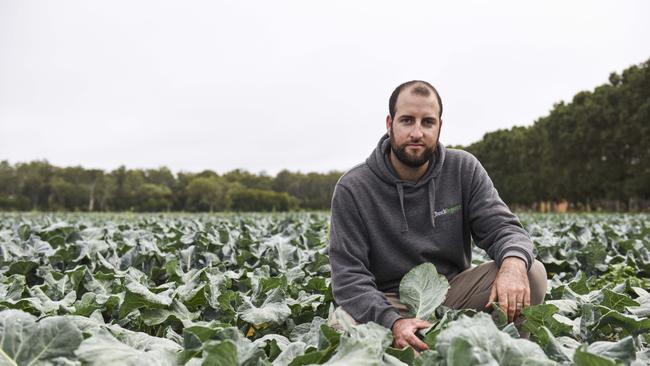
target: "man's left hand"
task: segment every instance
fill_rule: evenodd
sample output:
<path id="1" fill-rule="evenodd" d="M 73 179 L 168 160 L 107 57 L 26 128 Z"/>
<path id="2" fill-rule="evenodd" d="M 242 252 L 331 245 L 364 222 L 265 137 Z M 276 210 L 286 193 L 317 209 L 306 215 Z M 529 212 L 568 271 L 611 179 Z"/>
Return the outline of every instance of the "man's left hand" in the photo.
<path id="1" fill-rule="evenodd" d="M 498 301 L 500 307 L 508 317 L 508 321 L 511 322 L 518 317 L 521 313 L 522 308 L 530 306 L 530 290 L 526 263 L 521 259 L 517 257 L 507 257 L 502 261 L 500 269 L 493 284 L 491 292 L 486 308 L 489 308 L 493 302 Z"/>

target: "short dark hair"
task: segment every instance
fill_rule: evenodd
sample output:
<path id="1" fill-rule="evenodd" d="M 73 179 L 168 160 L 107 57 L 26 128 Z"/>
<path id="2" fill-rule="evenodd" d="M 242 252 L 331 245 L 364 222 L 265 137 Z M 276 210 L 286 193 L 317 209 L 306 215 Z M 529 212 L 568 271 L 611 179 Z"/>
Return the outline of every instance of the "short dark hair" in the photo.
<path id="1" fill-rule="evenodd" d="M 435 87 L 434 87 L 429 83 L 425 81 L 421 80 L 412 80 L 399 85 L 392 93 L 389 99 L 389 114 L 393 120 L 395 116 L 395 107 L 398 97 L 402 90 L 416 84 L 422 84 L 417 86 L 411 91 L 414 93 L 419 95 L 428 96 L 430 95 L 430 91 L 433 91 L 437 99 L 440 108 L 439 117 L 440 119 L 442 114 L 443 108 L 442 102 L 439 94 Z"/>

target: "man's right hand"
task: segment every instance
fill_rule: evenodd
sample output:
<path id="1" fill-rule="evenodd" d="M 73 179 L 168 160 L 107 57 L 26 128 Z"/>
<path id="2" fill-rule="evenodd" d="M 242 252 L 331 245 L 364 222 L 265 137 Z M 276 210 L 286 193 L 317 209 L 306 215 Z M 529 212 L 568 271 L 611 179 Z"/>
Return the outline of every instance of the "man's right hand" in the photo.
<path id="1" fill-rule="evenodd" d="M 401 318 L 394 322 L 392 327 L 392 331 L 394 339 L 393 345 L 397 348 L 403 348 L 409 345 L 417 351 L 423 351 L 428 349 L 427 344 L 423 342 L 416 336 L 415 332 L 420 329 L 426 328 L 431 326 L 431 323 L 420 319 L 412 318 Z"/>

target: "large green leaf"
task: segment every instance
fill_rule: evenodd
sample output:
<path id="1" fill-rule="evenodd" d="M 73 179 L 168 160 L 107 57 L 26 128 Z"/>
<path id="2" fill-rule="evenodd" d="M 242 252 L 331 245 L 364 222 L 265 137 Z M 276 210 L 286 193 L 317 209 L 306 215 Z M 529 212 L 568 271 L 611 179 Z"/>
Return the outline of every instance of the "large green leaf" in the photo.
<path id="1" fill-rule="evenodd" d="M 420 356 L 415 359 L 413 365 L 416 366 L 427 366 L 444 364 L 444 360 L 438 352 L 434 350 L 428 350 L 421 353 Z"/>
<path id="2" fill-rule="evenodd" d="M 570 362 L 573 358 L 576 349 L 580 344 L 576 342 L 576 344 L 572 345 L 563 344 L 562 342 L 558 341 L 547 327 L 542 326 L 534 332 L 539 344 L 550 358 L 559 362 Z"/>
<path id="3" fill-rule="evenodd" d="M 237 353 L 237 359 L 239 364 L 244 365 L 256 365 L 266 359 L 266 356 L 263 350 L 257 347 L 257 345 L 252 342 L 241 334 L 241 332 L 236 328 L 230 327 L 224 329 L 218 330 L 214 336 L 213 335 L 214 340 L 209 340 L 203 345 L 213 345 L 221 341 L 229 340 L 235 345 Z"/>
<path id="4" fill-rule="evenodd" d="M 632 289 L 639 296 L 635 300 L 638 304 L 638 306 L 631 306 L 626 309 L 633 314 L 640 317 L 650 317 L 650 294 L 645 290 L 641 288 L 636 288 L 636 287 Z"/>
<path id="5" fill-rule="evenodd" d="M 473 365 L 494 366 L 498 366 L 499 364 L 495 358 L 487 351 L 473 345 L 467 340 L 463 338 L 454 338 L 447 350 L 446 359 L 446 364 L 449 366 L 468 366 Z"/>
<path id="6" fill-rule="evenodd" d="M 145 309 L 141 311 L 141 317 L 144 323 L 149 326 L 158 325 L 167 322 L 170 318 L 175 319 L 185 326 L 191 326 L 193 320 L 196 320 L 200 315 L 198 312 L 194 313 L 189 311 L 185 305 L 181 302 L 173 299 L 170 309 L 159 308 Z"/>
<path id="7" fill-rule="evenodd" d="M 73 351 L 78 347 L 82 340 L 81 332 L 64 317 L 45 318 L 37 323 L 35 317 L 21 311 L 13 310 L 0 311 L 0 344 L 2 348 L 0 354 L 0 365 L 34 365 L 52 360 L 61 357 L 74 357 Z"/>
<path id="8" fill-rule="evenodd" d="M 391 331 L 373 322 L 362 324 L 354 324 L 347 314 L 337 309 L 337 318 L 343 326 L 345 330 L 345 334 L 340 338 L 338 347 L 333 355 L 325 365 L 381 365 L 387 363 L 398 365 L 403 363 L 390 355 L 384 360 L 385 350 L 389 347 L 392 342 L 392 336 Z"/>
<path id="9" fill-rule="evenodd" d="M 171 290 L 160 293 L 155 293 L 151 291 L 145 286 L 135 281 L 132 281 L 127 284 L 123 302 L 120 307 L 120 317 L 123 317 L 133 310 L 145 307 L 150 308 L 164 308 L 169 306 L 173 302 L 170 296 Z"/>
<path id="10" fill-rule="evenodd" d="M 601 341 L 592 343 L 588 345 L 587 350 L 588 352 L 612 359 L 622 361 L 626 363 L 633 361 L 636 357 L 636 348 L 634 343 L 634 339 L 630 336 L 629 336 L 617 342 Z"/>
<path id="11" fill-rule="evenodd" d="M 310 323 L 305 323 L 295 326 L 288 337 L 295 342 L 303 342 L 307 345 L 317 347 L 319 343 L 319 341 L 321 334 L 321 325 L 325 324 L 327 320 L 319 317 L 315 317 Z"/>
<path id="12" fill-rule="evenodd" d="M 557 313 L 562 315 L 571 317 L 575 316 L 578 312 L 579 307 L 577 301 L 573 300 L 565 299 L 561 299 L 557 300 L 549 300 L 544 303 L 556 306 L 558 309 Z"/>
<path id="13" fill-rule="evenodd" d="M 399 349 L 390 347 L 386 349 L 386 353 L 389 354 L 404 363 L 411 365 L 414 363 L 416 357 L 416 353 L 414 349 L 410 347 L 406 347 L 402 349 Z"/>
<path id="14" fill-rule="evenodd" d="M 63 221 L 60 221 L 49 226 L 36 233 L 42 239 L 48 242 L 55 248 L 60 246 L 64 246 L 66 243 L 70 243 L 82 238 L 77 228 L 73 225 L 67 223 Z"/>
<path id="15" fill-rule="evenodd" d="M 184 274 L 181 279 L 181 284 L 174 293 L 189 309 L 199 309 L 207 304 L 206 291 L 207 284 L 203 279 L 203 275 L 204 269 L 199 270 L 193 269 L 189 272 Z"/>
<path id="16" fill-rule="evenodd" d="M 203 366 L 229 366 L 238 365 L 237 348 L 236 344 L 232 340 L 217 341 L 212 341 L 204 345 L 203 352 L 203 360 L 201 364 Z"/>
<path id="17" fill-rule="evenodd" d="M 550 304 L 542 304 L 540 305 L 533 305 L 522 310 L 523 315 L 525 316 L 526 320 L 523 326 L 529 332 L 533 333 L 542 326 L 545 326 L 554 336 L 563 335 L 569 335 L 572 331 L 571 325 L 563 324 L 553 317 L 559 310 L 557 306 Z"/>
<path id="18" fill-rule="evenodd" d="M 88 365 L 95 366 L 122 365 L 135 366 L 150 365 L 160 366 L 173 365 L 177 364 L 177 358 L 176 353 L 169 349 L 164 348 L 144 349 L 139 349 L 121 342 L 107 332 L 107 331 L 103 331 L 83 341 L 75 352 L 79 359 Z"/>
<path id="19" fill-rule="evenodd" d="M 237 308 L 237 315 L 243 320 L 254 325 L 260 325 L 268 322 L 279 324 L 285 321 L 290 316 L 291 312 L 284 297 L 282 290 L 279 288 L 271 291 L 271 292 L 260 306 L 255 306 L 251 300 L 246 298 L 243 299 L 243 304 Z"/>
<path id="20" fill-rule="evenodd" d="M 380 366 L 384 364 L 381 358 L 378 358 L 373 349 L 366 345 L 361 344 L 344 342 L 341 345 L 329 361 L 325 362 L 324 365 L 337 366 L 347 366 L 351 365 L 368 366 Z"/>
<path id="21" fill-rule="evenodd" d="M 273 362 L 273 366 L 288 366 L 295 358 L 304 354 L 307 347 L 305 343 L 298 341 L 299 342 L 294 342 L 290 344 L 277 356 Z"/>
<path id="22" fill-rule="evenodd" d="M 37 261 L 29 260 L 27 261 L 16 261 L 11 264 L 5 274 L 7 276 L 15 274 L 27 275 L 34 270 L 39 267 L 39 263 Z"/>
<path id="23" fill-rule="evenodd" d="M 573 360 L 576 366 L 616 366 L 616 361 L 610 358 L 591 353 L 586 350 L 586 346 L 583 345 L 575 351 L 574 359 Z"/>
<path id="24" fill-rule="evenodd" d="M 447 362 L 456 362 L 456 366 L 464 362 L 470 362 L 469 365 L 493 364 L 506 365 L 516 365 L 529 364 L 548 365 L 553 364 L 538 345 L 526 339 L 514 339 L 504 332 L 500 331 L 492 321 L 491 317 L 483 312 L 471 318 L 463 316 L 459 319 L 452 322 L 437 337 L 436 350 L 442 355 L 447 358 Z M 465 354 L 471 350 L 472 354 Z"/>
<path id="25" fill-rule="evenodd" d="M 136 349 L 148 352 L 151 351 L 159 351 L 163 353 L 169 353 L 174 354 L 181 350 L 181 346 L 175 342 L 168 339 L 154 336 L 141 332 L 134 332 L 120 327 L 116 325 L 107 325 L 106 329 L 108 329 L 118 340 L 126 345 Z"/>
<path id="26" fill-rule="evenodd" d="M 603 295 L 603 299 L 600 304 L 600 305 L 620 312 L 625 311 L 625 307 L 635 307 L 641 305 L 632 299 L 628 296 L 614 292 L 608 289 L 603 289 L 602 293 Z"/>
<path id="27" fill-rule="evenodd" d="M 604 307 L 595 307 L 602 314 L 593 327 L 593 329 L 600 329 L 605 327 L 614 326 L 618 327 L 622 330 L 622 334 L 626 335 L 630 334 L 635 335 L 650 332 L 650 318 L 640 318 L 636 316 L 624 314 Z"/>
<path id="28" fill-rule="evenodd" d="M 411 270 L 401 279 L 399 290 L 401 302 L 408 306 L 413 317 L 426 320 L 434 318 L 436 308 L 444 302 L 449 286 L 447 279 L 442 275 L 438 274 L 433 263 L 422 263 Z"/>

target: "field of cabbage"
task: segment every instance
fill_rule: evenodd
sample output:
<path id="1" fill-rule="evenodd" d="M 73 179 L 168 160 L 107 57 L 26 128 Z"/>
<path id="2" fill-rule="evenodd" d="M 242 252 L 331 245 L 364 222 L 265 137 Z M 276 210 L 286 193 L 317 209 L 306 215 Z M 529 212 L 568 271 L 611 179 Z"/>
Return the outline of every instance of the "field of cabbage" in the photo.
<path id="1" fill-rule="evenodd" d="M 221 215 L 160 215 L 0 214 L 0 365 L 329 365 L 650 365 L 650 215 L 523 215 L 521 219 L 535 241 L 537 254 L 549 273 L 549 289 L 544 304 L 525 309 L 525 319 L 519 328 L 505 322 L 505 316 L 496 309 L 492 314 L 447 309 L 441 305 L 446 282 L 428 266 L 419 266 L 403 279 L 400 291 L 409 295 L 411 310 L 435 324 L 422 336 L 431 349 L 418 355 L 411 349 L 393 349 L 390 331 L 373 323 L 354 326 L 342 316 L 340 332 L 326 325 L 333 310 L 327 249 L 328 215 L 324 213 Z M 474 263 L 486 260 L 482 253 L 476 251 Z"/>

